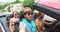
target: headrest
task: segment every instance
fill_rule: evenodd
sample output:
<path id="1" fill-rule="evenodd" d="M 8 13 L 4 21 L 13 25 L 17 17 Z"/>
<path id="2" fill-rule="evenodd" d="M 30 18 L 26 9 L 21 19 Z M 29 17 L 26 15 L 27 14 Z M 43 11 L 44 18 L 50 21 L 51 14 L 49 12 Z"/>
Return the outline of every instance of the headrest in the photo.
<path id="1" fill-rule="evenodd" d="M 7 21 L 9 21 L 11 17 L 12 19 L 13 15 L 11 14 L 6 17 Z"/>
<path id="2" fill-rule="evenodd" d="M 24 18 L 23 13 L 23 11 L 20 11 L 18 15 L 19 20 L 20 19 Z M 13 15 L 11 14 L 7 16 L 7 21 L 11 20 L 9 19 L 13 17 Z"/>

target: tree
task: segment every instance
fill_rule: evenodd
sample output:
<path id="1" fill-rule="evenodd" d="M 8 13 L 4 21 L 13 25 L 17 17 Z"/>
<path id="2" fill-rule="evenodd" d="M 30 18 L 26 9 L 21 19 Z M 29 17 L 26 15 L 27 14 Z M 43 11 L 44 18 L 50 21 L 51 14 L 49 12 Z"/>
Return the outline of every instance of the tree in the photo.
<path id="1" fill-rule="evenodd" d="M 34 4 L 34 1 L 36 0 L 24 0 L 24 2 L 22 3 L 24 7 L 30 6 L 30 5 Z"/>
<path id="2" fill-rule="evenodd" d="M 19 3 L 21 1 L 17 0 L 15 2 L 15 3 Z"/>
<path id="3" fill-rule="evenodd" d="M 0 5 L 1 12 L 2 11 L 4 10 L 5 12 L 4 8 L 10 4 L 7 4 L 9 3 Z"/>

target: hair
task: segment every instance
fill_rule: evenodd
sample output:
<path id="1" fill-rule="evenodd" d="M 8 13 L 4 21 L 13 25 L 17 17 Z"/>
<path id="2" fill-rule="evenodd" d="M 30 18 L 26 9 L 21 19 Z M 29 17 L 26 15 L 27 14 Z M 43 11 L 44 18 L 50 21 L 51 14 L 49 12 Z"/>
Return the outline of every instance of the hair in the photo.
<path id="1" fill-rule="evenodd" d="M 13 16 L 15 12 L 18 14 L 17 10 L 16 12 L 15 10 L 12 14 Z"/>
<path id="2" fill-rule="evenodd" d="M 40 12 L 36 15 L 41 16 L 41 12 Z"/>
<path id="3" fill-rule="evenodd" d="M 39 12 L 37 16 L 43 18 L 44 18 L 44 13 L 40 12 Z"/>
<path id="4" fill-rule="evenodd" d="M 28 12 L 32 12 L 32 9 L 29 7 L 25 7 L 23 11 L 25 12 L 23 13 Z M 28 10 L 30 11 L 25 11 Z"/>

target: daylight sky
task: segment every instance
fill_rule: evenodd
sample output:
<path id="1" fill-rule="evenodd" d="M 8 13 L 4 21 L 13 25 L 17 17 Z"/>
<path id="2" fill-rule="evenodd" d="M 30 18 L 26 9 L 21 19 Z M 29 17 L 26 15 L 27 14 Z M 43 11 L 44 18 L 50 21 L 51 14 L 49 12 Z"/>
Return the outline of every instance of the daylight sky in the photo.
<path id="1" fill-rule="evenodd" d="M 17 0 L 15 0 L 0 0 L 0 2 L 13 2 Z M 53 0 L 41 0 L 44 1 L 55 1 Z M 19 0 L 22 1 L 24 0 Z"/>
<path id="2" fill-rule="evenodd" d="M 15 0 L 0 0 L 0 2 L 13 2 L 17 0 Z M 19 0 L 22 1 L 24 0 Z"/>
<path id="3" fill-rule="evenodd" d="M 0 2 L 14 2 L 16 0 L 0 0 Z"/>

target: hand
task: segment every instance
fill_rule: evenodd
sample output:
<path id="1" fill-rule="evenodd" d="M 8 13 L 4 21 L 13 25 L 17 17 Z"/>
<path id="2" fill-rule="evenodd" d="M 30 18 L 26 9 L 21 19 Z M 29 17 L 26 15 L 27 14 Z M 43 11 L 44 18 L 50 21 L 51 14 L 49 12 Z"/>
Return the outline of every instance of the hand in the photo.
<path id="1" fill-rule="evenodd" d="M 58 22 L 56 21 L 58 20 L 53 20 L 54 23 Z"/>

